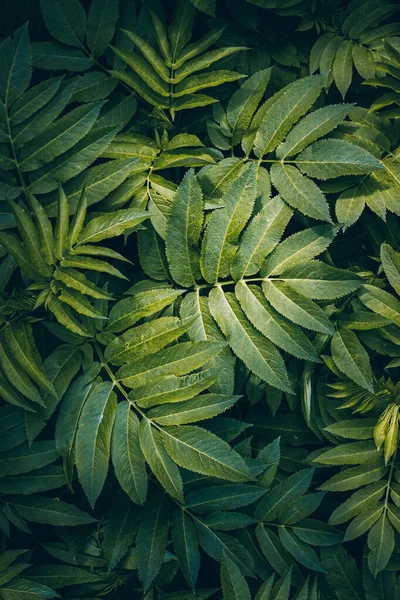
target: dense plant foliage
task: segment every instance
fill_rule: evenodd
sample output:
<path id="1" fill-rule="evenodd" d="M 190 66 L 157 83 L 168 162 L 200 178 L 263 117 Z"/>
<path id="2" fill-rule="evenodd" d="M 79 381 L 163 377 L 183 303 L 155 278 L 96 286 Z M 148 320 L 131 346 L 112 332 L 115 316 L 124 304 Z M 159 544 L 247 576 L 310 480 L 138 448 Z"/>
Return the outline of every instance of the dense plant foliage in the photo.
<path id="1" fill-rule="evenodd" d="M 164 0 L 37 0 L 5 0 L 0 50 L 0 596 L 1 600 L 126 598 L 152 600 L 395 600 L 400 597 L 400 477 L 398 453 L 400 406 L 400 127 L 400 9 L 391 0 Z"/>

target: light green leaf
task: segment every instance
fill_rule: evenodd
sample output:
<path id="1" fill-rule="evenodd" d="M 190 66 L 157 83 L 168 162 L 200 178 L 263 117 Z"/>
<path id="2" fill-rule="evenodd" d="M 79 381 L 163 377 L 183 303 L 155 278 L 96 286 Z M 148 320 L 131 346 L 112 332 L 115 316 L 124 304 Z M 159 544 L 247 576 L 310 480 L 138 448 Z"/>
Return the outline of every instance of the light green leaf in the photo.
<path id="1" fill-rule="evenodd" d="M 367 174 L 371 172 L 384 169 L 382 163 L 366 150 L 358 146 L 352 144 L 344 140 L 334 139 L 328 139 L 315 142 L 303 151 L 296 159 L 296 164 L 302 172 L 311 177 L 323 180 L 342 176 Z"/>
<path id="2" fill-rule="evenodd" d="M 128 229 L 135 227 L 144 221 L 149 215 L 145 212 L 140 212 L 134 209 L 123 209 L 116 211 L 111 214 L 105 214 L 95 218 L 81 231 L 77 241 L 78 245 L 82 244 L 93 243 L 121 235 Z"/>
<path id="3" fill-rule="evenodd" d="M 244 168 L 242 173 L 231 185 L 221 199 L 223 208 L 215 209 L 210 217 L 202 245 L 201 267 L 204 278 L 211 283 L 215 283 L 220 277 L 225 277 L 229 274 L 231 264 L 237 249 L 238 237 L 251 215 L 256 196 L 256 165 L 251 163 Z"/>
<path id="4" fill-rule="evenodd" d="M 391 294 L 375 286 L 366 284 L 359 290 L 358 296 L 362 303 L 368 308 L 378 314 L 388 319 L 389 319 L 397 325 L 400 325 L 400 301 Z"/>
<path id="5" fill-rule="evenodd" d="M 152 409 L 147 416 L 161 425 L 179 425 L 191 423 L 211 418 L 219 414 L 232 407 L 239 398 L 239 396 L 226 396 L 218 394 L 204 394 L 180 403 L 172 403 Z"/>
<path id="6" fill-rule="evenodd" d="M 193 323 L 188 332 L 189 338 L 194 341 L 211 340 L 223 341 L 224 339 L 209 310 L 208 301 L 208 297 L 201 297 L 198 291 L 192 293 L 186 294 L 183 299 L 180 308 L 182 319 L 193 319 Z M 220 353 L 213 358 L 207 366 L 213 369 L 217 374 L 217 380 L 210 386 L 210 391 L 229 395 L 233 393 L 234 385 L 234 369 L 236 359 L 228 347 L 224 347 Z"/>
<path id="7" fill-rule="evenodd" d="M 204 341 L 198 342 L 182 342 L 160 351 L 154 355 L 137 361 L 120 368 L 117 373 L 117 378 L 122 381 L 125 386 L 135 389 L 151 382 L 155 382 L 169 375 L 185 375 L 203 366 L 223 349 L 224 344 L 220 342 Z"/>
<path id="8" fill-rule="evenodd" d="M 269 255 L 279 242 L 287 225 L 293 214 L 292 210 L 283 202 L 279 196 L 276 197 L 266 202 L 265 206 L 261 210 L 250 222 L 247 226 L 241 238 L 239 246 L 232 263 L 231 273 L 236 281 L 246 275 L 248 276 L 259 272 L 265 258 Z"/>
<path id="9" fill-rule="evenodd" d="M 357 419 L 355 418 L 347 420 L 343 420 L 328 426 L 323 429 L 337 436 L 349 439 L 361 440 L 372 439 L 373 435 L 373 429 L 376 423 L 376 419 L 372 417 L 373 418 L 361 418 Z"/>
<path id="10" fill-rule="evenodd" d="M 383 268 L 388 279 L 391 285 L 400 296 L 400 257 L 399 253 L 394 250 L 387 244 L 382 244 L 380 254 L 381 259 Z"/>
<path id="11" fill-rule="evenodd" d="M 361 344 L 356 335 L 352 330 L 346 329 L 341 329 L 332 339 L 331 346 L 332 356 L 336 365 L 342 372 L 359 385 L 370 392 L 374 392 L 373 375 L 368 354 Z"/>
<path id="12" fill-rule="evenodd" d="M 315 261 L 304 262 L 283 272 L 279 278 L 280 280 L 284 281 L 299 293 L 311 299 L 323 300 L 339 298 L 350 293 L 355 291 L 361 284 L 362 280 L 356 273 L 332 267 L 321 262 Z"/>
<path id="13" fill-rule="evenodd" d="M 313 301 L 300 294 L 285 282 L 279 281 L 265 280 L 262 284 L 263 291 L 268 301 L 278 312 L 291 321 L 305 328 L 331 335 L 334 335 L 334 330 L 325 312 Z"/>
<path id="14" fill-rule="evenodd" d="M 345 118 L 352 108 L 352 104 L 338 104 L 324 107 L 312 112 L 301 119 L 288 134 L 285 141 L 277 149 L 276 156 L 280 159 L 296 155 L 313 142 L 327 134 L 338 126 Z"/>
<path id="15" fill-rule="evenodd" d="M 312 180 L 301 174 L 297 168 L 291 165 L 287 165 L 280 163 L 274 163 L 271 168 L 271 181 L 284 200 L 292 207 L 297 209 L 304 214 L 310 217 L 332 223 L 332 220 L 329 213 L 329 206 L 322 192 Z"/>
<path id="16" fill-rule="evenodd" d="M 162 317 L 130 329 L 120 336 L 115 338 L 105 349 L 105 359 L 116 365 L 122 365 L 132 360 L 136 360 L 157 352 L 184 334 L 190 327 L 191 323 L 183 324 L 177 317 Z"/>
<path id="17" fill-rule="evenodd" d="M 269 105 L 265 112 L 254 142 L 254 151 L 257 157 L 260 158 L 275 149 L 298 119 L 304 115 L 314 103 L 321 92 L 324 85 L 324 75 L 313 75 L 301 79 L 287 86 L 279 94 Z"/>
<path id="18" fill-rule="evenodd" d="M 255 375 L 274 386 L 285 391 L 291 392 L 291 387 L 283 360 L 277 349 L 253 327 L 247 319 L 235 297 L 232 293 L 225 294 L 220 287 L 211 290 L 209 304 L 211 313 L 226 337 L 233 351 Z"/>
<path id="19" fill-rule="evenodd" d="M 124 299 L 115 304 L 110 312 L 109 316 L 108 331 L 113 332 L 119 332 L 133 325 L 141 319 L 160 311 L 170 304 L 184 292 L 180 290 L 162 287 L 139 292 L 133 296 Z M 124 339 L 130 338 L 133 334 L 129 333 Z"/>
<path id="20" fill-rule="evenodd" d="M 271 69 L 265 69 L 256 72 L 244 82 L 236 92 L 230 98 L 227 108 L 227 119 L 232 130 L 232 145 L 240 144 L 241 139 L 248 129 L 255 111 L 264 94 L 271 75 Z"/>
<path id="21" fill-rule="evenodd" d="M 314 462 L 321 464 L 338 466 L 343 465 L 355 465 L 362 464 L 377 457 L 377 452 L 375 444 L 373 440 L 369 441 L 362 441 L 347 443 L 343 443 L 338 446 L 327 450 L 314 459 Z"/>
<path id="22" fill-rule="evenodd" d="M 129 398 L 141 407 L 146 408 L 158 405 L 174 404 L 172 406 L 165 406 L 165 410 L 171 412 L 174 406 L 178 413 L 177 417 L 179 420 L 179 410 L 176 404 L 190 399 L 211 386 L 217 378 L 217 373 L 213 370 L 204 370 L 182 377 L 178 377 L 174 375 L 170 375 L 160 379 L 156 379 L 155 383 L 148 383 L 147 385 L 135 389 L 130 392 Z"/>
<path id="23" fill-rule="evenodd" d="M 261 276 L 279 275 L 288 269 L 298 264 L 311 260 L 326 250 L 338 232 L 338 227 L 333 227 L 330 225 L 320 225 L 298 232 L 290 236 L 283 241 L 266 260 L 261 271 Z"/>
<path id="24" fill-rule="evenodd" d="M 249 286 L 243 281 L 236 283 L 235 293 L 245 314 L 254 326 L 266 337 L 277 346 L 297 357 L 315 362 L 319 360 L 314 346 L 300 328 L 282 318 L 267 302 L 259 287 L 254 285 Z"/>

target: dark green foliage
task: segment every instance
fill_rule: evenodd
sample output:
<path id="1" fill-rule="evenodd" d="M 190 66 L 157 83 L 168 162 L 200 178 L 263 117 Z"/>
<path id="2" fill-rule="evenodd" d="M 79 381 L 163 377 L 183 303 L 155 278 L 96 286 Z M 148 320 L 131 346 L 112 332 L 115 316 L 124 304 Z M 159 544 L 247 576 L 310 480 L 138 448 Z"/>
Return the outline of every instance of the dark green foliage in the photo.
<path id="1" fill-rule="evenodd" d="M 6 0 L 0 39 L 0 600 L 97 599 L 196 600 L 397 600 L 400 587 L 400 482 L 398 452 L 400 407 L 400 129 L 400 17 L 398 4 L 389 0 L 174 0 L 14 0 Z"/>

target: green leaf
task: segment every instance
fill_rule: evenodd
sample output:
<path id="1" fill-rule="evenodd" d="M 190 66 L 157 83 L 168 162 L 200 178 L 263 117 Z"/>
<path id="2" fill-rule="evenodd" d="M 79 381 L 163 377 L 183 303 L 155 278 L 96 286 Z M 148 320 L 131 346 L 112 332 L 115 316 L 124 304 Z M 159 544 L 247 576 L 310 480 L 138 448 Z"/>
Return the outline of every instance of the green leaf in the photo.
<path id="1" fill-rule="evenodd" d="M 358 296 L 362 303 L 375 313 L 389 319 L 397 325 L 400 325 L 400 301 L 389 293 L 372 285 L 364 284 L 358 294 Z"/>
<path id="2" fill-rule="evenodd" d="M 31 76 L 31 50 L 29 41 L 28 28 L 27 23 L 16 31 L 13 38 L 9 37 L 4 40 L 0 47 L 0 61 L 2 65 L 0 73 L 0 96 L 7 108 L 11 107 L 14 103 L 25 91 L 29 84 Z"/>
<path id="3" fill-rule="evenodd" d="M 308 261 L 284 271 L 279 278 L 284 281 L 299 293 L 311 299 L 323 300 L 339 298 L 350 293 L 355 291 L 361 285 L 362 279 L 355 273 L 348 271 L 334 268 L 319 261 Z"/>
<path id="4" fill-rule="evenodd" d="M 25 443 L 17 447 L 1 453 L 0 458 L 1 475 L 2 477 L 27 473 L 53 463 L 58 457 L 54 442 L 50 441 L 39 441 L 29 445 Z"/>
<path id="5" fill-rule="evenodd" d="M 139 436 L 141 449 L 150 468 L 168 494 L 182 503 L 184 502 L 183 495 L 183 485 L 179 470 L 166 451 L 163 442 L 161 435 L 151 424 L 148 419 L 143 419 L 140 426 Z"/>
<path id="6" fill-rule="evenodd" d="M 168 306 L 183 293 L 182 291 L 165 287 L 161 287 L 136 293 L 135 295 L 124 299 L 115 304 L 109 314 L 109 320 L 107 328 L 109 332 L 118 332 L 128 328 L 143 318 L 158 312 Z M 146 328 L 141 328 L 137 333 L 140 335 L 146 332 L 150 334 L 159 328 L 157 325 L 149 326 Z M 135 333 L 131 333 L 132 329 L 124 335 L 122 342 L 125 343 L 132 338 L 135 339 Z M 162 325 L 166 324 L 164 320 Z"/>
<path id="7" fill-rule="evenodd" d="M 254 146 L 254 152 L 259 159 L 266 154 L 276 149 L 276 148 L 299 118 L 303 116 L 311 107 L 321 92 L 324 85 L 324 75 L 311 75 L 313 76 L 303 78 L 287 86 L 271 101 L 264 115 L 255 139 Z"/>
<path id="8" fill-rule="evenodd" d="M 359 537 L 365 533 L 379 520 L 383 510 L 383 505 L 379 505 L 369 510 L 365 511 L 361 513 L 351 522 L 346 531 L 344 541 L 350 541 Z"/>
<path id="9" fill-rule="evenodd" d="M 188 493 L 186 497 L 186 506 L 191 509 L 201 514 L 215 511 L 232 510 L 246 506 L 253 503 L 263 495 L 267 490 L 250 484 L 224 484 L 222 485 L 206 487 L 202 489 Z"/>
<path id="10" fill-rule="evenodd" d="M 231 274 L 235 280 L 239 280 L 245 275 L 249 276 L 259 272 L 265 259 L 278 244 L 283 234 L 285 229 L 293 214 L 292 210 L 283 202 L 279 196 L 276 197 L 266 202 L 265 206 L 261 210 L 250 222 L 247 226 L 241 238 L 239 246 L 232 263 Z"/>
<path id="11" fill-rule="evenodd" d="M 336 508 L 329 519 L 330 524 L 335 525 L 345 522 L 358 514 L 364 510 L 369 508 L 375 504 L 382 496 L 386 488 L 386 483 L 381 481 L 380 482 L 371 484 L 356 492 L 347 500 Z"/>
<path id="12" fill-rule="evenodd" d="M 245 314 L 251 322 L 262 334 L 279 347 L 297 357 L 315 362 L 319 360 L 314 346 L 300 328 L 282 318 L 267 302 L 259 287 L 254 285 L 249 286 L 243 281 L 236 283 L 235 293 Z"/>
<path id="13" fill-rule="evenodd" d="M 179 408 L 182 402 L 190 399 L 196 396 L 209 387 L 217 380 L 217 373 L 213 370 L 204 370 L 182 377 L 178 377 L 174 375 L 169 375 L 161 379 L 156 378 L 155 383 L 149 383 L 141 387 L 132 390 L 129 394 L 129 398 L 143 408 L 147 408 L 158 405 L 164 405 L 164 413 L 171 415 L 173 410 L 177 410 L 177 419 L 185 418 L 184 412 L 186 404 Z M 179 414 L 182 409 L 183 415 Z"/>
<path id="14" fill-rule="evenodd" d="M 171 25 L 168 29 L 168 34 L 173 63 L 175 63 L 179 54 L 185 45 L 187 44 L 191 37 L 192 29 L 195 13 L 194 7 L 188 1 L 180 0 L 176 4 Z"/>
<path id="15" fill-rule="evenodd" d="M 58 596 L 56 592 L 48 587 L 36 582 L 33 587 L 31 581 L 19 578 L 1 587 L 1 593 L 3 600 L 50 600 Z"/>
<path id="16" fill-rule="evenodd" d="M 237 249 L 238 237 L 251 215 L 256 196 L 256 165 L 250 163 L 226 192 L 221 199 L 223 207 L 213 211 L 208 223 L 202 246 L 201 267 L 204 278 L 211 283 L 215 283 L 220 277 L 225 277 L 229 274 L 231 264 Z"/>
<path id="17" fill-rule="evenodd" d="M 116 410 L 117 400 L 112 383 L 98 383 L 92 389 L 83 407 L 76 436 L 76 460 L 79 480 L 92 507 L 93 507 L 103 487 L 107 475 L 110 453 L 111 434 Z"/>
<path id="18" fill-rule="evenodd" d="M 211 313 L 226 337 L 233 351 L 255 375 L 274 386 L 285 391 L 291 392 L 291 387 L 283 360 L 277 349 L 253 327 L 247 319 L 235 297 L 232 293 L 225 294 L 218 286 L 211 291 L 209 304 Z"/>
<path id="19" fill-rule="evenodd" d="M 158 493 L 153 495 L 149 502 L 147 503 L 140 523 L 136 540 L 136 545 L 138 552 L 138 564 L 139 574 L 144 586 L 144 590 L 146 591 L 160 570 L 163 560 L 166 546 L 169 527 L 169 518 L 167 500 L 163 494 Z"/>
<path id="20" fill-rule="evenodd" d="M 363 596 L 361 577 L 355 561 L 344 549 L 340 544 L 329 548 L 323 548 L 321 554 L 321 562 L 325 569 L 327 581 L 339 600 L 362 600 Z"/>
<path id="21" fill-rule="evenodd" d="M 333 74 L 335 82 L 344 100 L 344 98 L 350 86 L 352 78 L 353 64 L 352 52 L 353 48 L 353 41 L 344 39 L 339 46 L 336 52 L 333 64 Z"/>
<path id="22" fill-rule="evenodd" d="M 53 37 L 65 44 L 76 47 L 81 47 L 84 40 L 86 25 L 86 16 L 79 0 L 62 0 L 59 2 L 55 0 L 41 0 L 40 4 L 42 13 L 46 26 Z"/>
<path id="23" fill-rule="evenodd" d="M 360 418 L 358 419 L 354 418 L 347 420 L 343 420 L 324 428 L 324 430 L 337 436 L 349 439 L 362 440 L 371 439 L 373 436 L 373 429 L 376 423 L 376 418 Z"/>
<path id="24" fill-rule="evenodd" d="M 113 37 L 118 16 L 118 0 L 93 0 L 89 9 L 87 25 L 87 42 L 93 57 L 101 56 L 107 48 L 109 43 Z"/>
<path id="25" fill-rule="evenodd" d="M 387 244 L 382 244 L 380 254 L 381 259 L 384 270 L 387 277 L 391 285 L 400 296 L 400 257 L 399 253 L 394 250 Z"/>
<path id="26" fill-rule="evenodd" d="M 62 466 L 50 465 L 49 466 L 38 469 L 28 473 L 12 477 L 4 477 L 0 478 L 0 492 L 6 494 L 12 494 L 16 493 L 24 495 L 29 495 L 40 492 L 61 488 L 67 484 L 66 478 Z"/>
<path id="27" fill-rule="evenodd" d="M 282 281 L 277 281 L 267 280 L 262 283 L 263 291 L 268 301 L 273 307 L 276 310 L 289 320 L 305 328 L 331 335 L 334 335 L 334 330 L 325 312 L 315 303 L 311 300 L 300 294 L 289 285 Z"/>
<path id="28" fill-rule="evenodd" d="M 343 470 L 320 486 L 320 489 L 330 491 L 345 491 L 354 489 L 364 485 L 366 485 L 379 480 L 386 474 L 387 469 L 381 457 L 367 462 L 359 466 Z"/>
<path id="29" fill-rule="evenodd" d="M 181 467 L 203 474 L 233 481 L 246 481 L 252 478 L 243 459 L 223 440 L 204 429 L 194 426 L 185 427 L 165 427 L 162 431 L 162 440 L 169 455 Z"/>
<path id="30" fill-rule="evenodd" d="M 166 251 L 171 274 L 174 280 L 180 285 L 187 287 L 193 286 L 200 277 L 199 255 L 197 249 L 197 245 L 202 228 L 203 220 L 203 209 L 202 192 L 193 170 L 189 170 L 177 190 L 172 204 L 170 217 L 168 221 L 166 243 Z"/>
<path id="31" fill-rule="evenodd" d="M 271 69 L 265 69 L 256 72 L 244 82 L 236 92 L 230 98 L 227 109 L 227 119 L 232 130 L 232 144 L 235 145 L 239 143 L 249 127 L 253 116 L 263 96 L 269 81 L 271 74 Z"/>
<path id="32" fill-rule="evenodd" d="M 241 600 L 251 600 L 250 591 L 246 581 L 238 567 L 224 552 L 223 555 L 221 565 L 221 581 L 223 594 L 223 598 L 226 600 L 234 599 Z"/>
<path id="33" fill-rule="evenodd" d="M 174 550 L 185 578 L 189 586 L 194 591 L 200 565 L 200 556 L 196 531 L 191 519 L 184 510 L 178 510 L 173 513 L 171 522 L 172 538 L 174 546 Z"/>
<path id="34" fill-rule="evenodd" d="M 182 319 L 193 319 L 193 323 L 188 332 L 189 338 L 194 341 L 211 340 L 223 341 L 224 337 L 213 319 L 209 309 L 207 297 L 203 297 L 202 298 L 198 292 L 186 294 L 184 297 L 180 308 Z M 228 394 L 232 394 L 234 387 L 234 369 L 236 359 L 228 347 L 225 348 L 209 362 L 207 366 L 217 373 L 217 379 L 214 384 L 210 386 L 210 391 L 217 393 Z"/>
<path id="35" fill-rule="evenodd" d="M 94 582 L 103 580 L 102 576 L 91 572 L 89 570 L 67 565 L 43 565 L 45 566 L 35 567 L 28 570 L 25 575 L 35 586 L 37 583 L 51 586 L 53 588 L 58 589 L 74 585 L 88 584 Z"/>
<path id="36" fill-rule="evenodd" d="M 256 508 L 255 515 L 259 520 L 271 520 L 284 511 L 290 504 L 298 499 L 305 493 L 309 486 L 313 477 L 314 469 L 305 469 L 286 478 L 283 482 L 279 483 L 261 499 Z"/>
<path id="37" fill-rule="evenodd" d="M 285 141 L 277 149 L 277 158 L 282 159 L 296 155 L 313 142 L 322 137 L 337 127 L 346 117 L 352 108 L 352 104 L 339 104 L 324 107 L 312 112 L 301 119 L 288 134 Z"/>
<path id="38" fill-rule="evenodd" d="M 389 560 L 393 552 L 395 543 L 394 531 L 384 513 L 379 520 L 374 524 L 369 533 L 368 538 L 368 546 L 370 550 L 368 557 L 368 565 L 373 575 L 375 576 L 386 567 Z"/>
<path id="39" fill-rule="evenodd" d="M 311 260 L 326 250 L 331 243 L 338 232 L 338 228 L 330 225 L 320 225 L 298 232 L 290 236 L 280 243 L 274 251 L 266 260 L 262 269 L 261 274 L 263 276 L 279 275 L 288 269 L 298 264 Z"/>
<path id="40" fill-rule="evenodd" d="M 149 217 L 148 213 L 144 212 L 140 212 L 135 209 L 122 209 L 109 214 L 105 214 L 95 218 L 81 231 L 77 241 L 78 245 L 82 244 L 93 243 L 121 235 L 128 229 L 135 227 Z"/>
<path id="41" fill-rule="evenodd" d="M 139 435 L 139 430 L 140 424 L 138 418 L 130 407 L 128 402 L 118 403 L 112 437 L 112 445 L 111 449 L 112 461 L 117 479 L 122 488 L 133 502 L 137 504 L 144 504 L 147 494 L 147 476 L 144 457 L 140 448 Z"/>
<path id="42" fill-rule="evenodd" d="M 88 514 L 74 506 L 55 499 L 38 496 L 23 497 L 19 496 L 9 496 L 8 500 L 18 511 L 23 517 L 32 522 L 58 526 L 77 526 L 95 522 L 96 520 Z"/>
<path id="43" fill-rule="evenodd" d="M 362 464 L 372 459 L 376 459 L 377 453 L 375 443 L 372 441 L 363 441 L 339 444 L 339 446 L 329 449 L 320 454 L 314 461 L 321 464 L 338 466 L 343 465 Z"/>
<path id="44" fill-rule="evenodd" d="M 342 176 L 367 174 L 373 171 L 384 169 L 384 166 L 371 154 L 367 150 L 343 140 L 335 139 L 316 141 L 303 151 L 296 159 L 296 164 L 302 172 L 311 177 L 323 180 Z"/>
<path id="45" fill-rule="evenodd" d="M 284 547 L 295 559 L 299 563 L 308 568 L 318 572 L 325 572 L 319 561 L 315 552 L 312 548 L 303 542 L 291 531 L 284 527 L 279 527 L 279 539 Z"/>
<path id="46" fill-rule="evenodd" d="M 125 555 L 132 542 L 137 526 L 137 511 L 135 506 L 127 496 L 123 495 L 116 495 L 114 503 L 106 517 L 104 529 L 103 550 L 108 566 L 108 570 L 112 571 Z"/>
<path id="47" fill-rule="evenodd" d="M 130 329 L 120 336 L 114 339 L 107 347 L 105 351 L 105 359 L 117 365 L 122 365 L 136 359 L 136 360 L 157 352 L 184 334 L 190 328 L 190 323 L 186 324 L 182 324 L 178 318 L 172 317 L 162 317 Z"/>
<path id="48" fill-rule="evenodd" d="M 182 425 L 211 418 L 219 414 L 232 407 L 239 398 L 239 396 L 225 396 L 221 394 L 204 394 L 183 402 L 176 402 L 155 408 L 148 413 L 148 417 L 161 425 Z"/>
<path id="49" fill-rule="evenodd" d="M 301 174 L 297 168 L 291 165 L 287 165 L 280 163 L 274 163 L 271 168 L 271 180 L 273 184 L 282 197 L 290 206 L 299 210 L 304 214 L 313 218 L 333 223 L 329 213 L 329 206 L 322 192 L 312 180 Z"/>
<path id="50" fill-rule="evenodd" d="M 31 171 L 39 168 L 45 165 L 58 156 L 75 145 L 91 130 L 97 118 L 103 103 L 91 103 L 75 108 L 57 121 L 48 127 L 40 134 L 22 148 L 20 155 L 20 169 L 23 171 Z"/>
<path id="51" fill-rule="evenodd" d="M 173 375 L 185 375 L 201 367 L 221 351 L 224 346 L 222 342 L 201 341 L 203 342 L 182 342 L 160 351 L 154 355 L 121 367 L 117 373 L 117 377 L 126 386 L 134 389 L 162 379 L 166 376 Z"/>
<path id="52" fill-rule="evenodd" d="M 341 329 L 332 339 L 331 346 L 332 356 L 336 365 L 342 372 L 359 385 L 371 392 L 374 392 L 373 375 L 368 354 L 361 344 L 356 335 L 352 330 L 346 329 Z"/>

